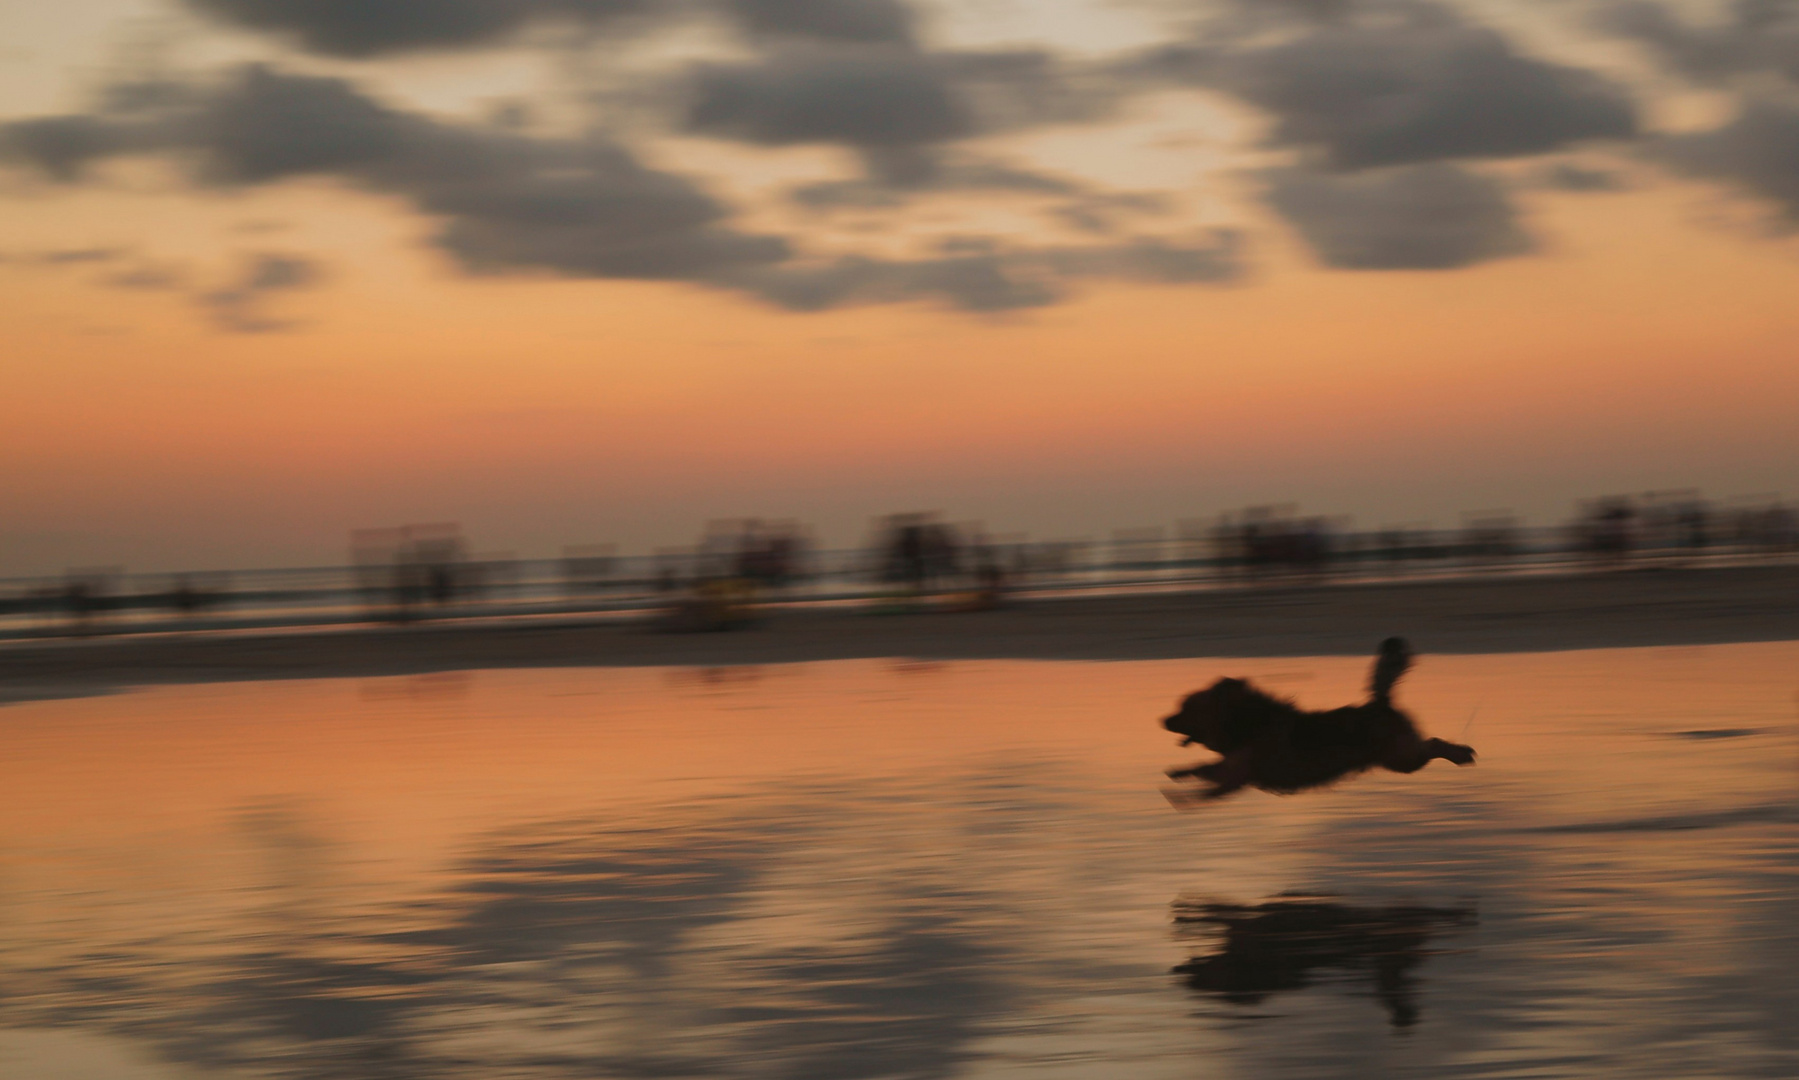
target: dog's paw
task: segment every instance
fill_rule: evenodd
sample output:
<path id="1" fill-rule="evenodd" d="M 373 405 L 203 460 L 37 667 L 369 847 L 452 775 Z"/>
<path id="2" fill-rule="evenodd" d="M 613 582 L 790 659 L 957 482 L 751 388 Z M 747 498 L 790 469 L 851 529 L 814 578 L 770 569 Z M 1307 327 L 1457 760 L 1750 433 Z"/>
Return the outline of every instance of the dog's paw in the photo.
<path id="1" fill-rule="evenodd" d="M 1444 753 L 1445 758 L 1458 766 L 1469 766 L 1475 764 L 1476 754 L 1473 748 L 1457 744 L 1452 744 Z"/>

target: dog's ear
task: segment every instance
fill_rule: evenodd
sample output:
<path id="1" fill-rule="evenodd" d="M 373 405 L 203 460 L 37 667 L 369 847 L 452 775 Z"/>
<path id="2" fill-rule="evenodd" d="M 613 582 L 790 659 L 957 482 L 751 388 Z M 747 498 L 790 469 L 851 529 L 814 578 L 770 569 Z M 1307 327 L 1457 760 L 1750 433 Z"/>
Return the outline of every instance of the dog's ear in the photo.
<path id="1" fill-rule="evenodd" d="M 1391 637 L 1382 642 L 1372 670 L 1370 688 L 1371 699 L 1376 703 L 1387 704 L 1395 685 L 1412 664 L 1414 654 L 1407 641 L 1399 637 Z"/>

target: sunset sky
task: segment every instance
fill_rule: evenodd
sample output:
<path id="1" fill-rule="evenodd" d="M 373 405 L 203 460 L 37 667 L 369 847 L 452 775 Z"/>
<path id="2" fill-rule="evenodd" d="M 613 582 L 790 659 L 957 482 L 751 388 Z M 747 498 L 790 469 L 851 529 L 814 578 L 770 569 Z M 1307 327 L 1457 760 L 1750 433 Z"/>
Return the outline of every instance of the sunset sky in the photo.
<path id="1" fill-rule="evenodd" d="M 797 517 L 832 544 L 859 540 L 871 516 L 922 507 L 1036 537 L 1083 536 L 1285 501 L 1373 526 L 1503 507 L 1550 524 L 1589 494 L 1697 487 L 1716 497 L 1799 491 L 1799 242 L 1799 1 L 1336 0 L 63 0 L 0 7 L 0 305 L 5 423 L 0 425 L 0 577 L 107 563 L 141 570 L 337 563 L 351 528 L 459 520 L 477 550 L 553 556 L 566 544 L 615 542 L 627 553 L 692 541 L 710 517 Z"/>

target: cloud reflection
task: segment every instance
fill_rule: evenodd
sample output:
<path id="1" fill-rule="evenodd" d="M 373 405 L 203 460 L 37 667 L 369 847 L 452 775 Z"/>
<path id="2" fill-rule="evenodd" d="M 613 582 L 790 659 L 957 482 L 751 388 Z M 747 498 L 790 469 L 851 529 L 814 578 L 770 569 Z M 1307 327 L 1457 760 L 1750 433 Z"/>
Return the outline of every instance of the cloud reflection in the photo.
<path id="1" fill-rule="evenodd" d="M 778 808 L 729 805 L 724 825 L 634 830 L 591 824 L 544 825 L 494 841 L 459 867 L 454 885 L 429 900 L 372 914 L 331 891 L 330 847 L 288 806 L 253 808 L 242 817 L 243 833 L 263 850 L 265 905 L 228 939 L 147 941 L 38 971 L 2 1026 L 71 1024 L 144 1040 L 169 1060 L 210 1069 L 257 1069 L 294 1077 L 777 1075 L 796 1078 L 945 1077 L 955 1073 L 985 1021 L 1015 998 L 1003 973 L 1010 948 L 991 928 L 1002 923 L 991 898 L 946 889 L 931 877 L 881 871 L 863 850 L 837 883 L 818 883 L 823 910 L 795 914 L 776 894 L 795 891 L 792 863 L 819 826 Z M 806 932 L 810 917 L 840 928 Z"/>

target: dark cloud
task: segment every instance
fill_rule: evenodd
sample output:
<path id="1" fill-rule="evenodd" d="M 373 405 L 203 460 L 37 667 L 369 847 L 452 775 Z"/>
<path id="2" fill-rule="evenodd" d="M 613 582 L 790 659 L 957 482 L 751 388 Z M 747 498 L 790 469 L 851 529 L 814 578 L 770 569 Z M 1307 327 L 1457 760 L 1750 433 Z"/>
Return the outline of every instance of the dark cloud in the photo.
<path id="1" fill-rule="evenodd" d="M 1106 68 L 1076 64 L 1043 49 L 1012 49 L 940 53 L 937 57 L 968 102 L 982 132 L 1001 132 L 1043 125 L 1092 122 L 1113 115 L 1117 107 L 1135 88 L 1117 78 L 1116 73 Z"/>
<path id="2" fill-rule="evenodd" d="M 1005 311 L 1054 303 L 1075 280 L 1109 277 L 1193 282 L 1233 280 L 1240 272 L 1236 244 L 1213 237 L 1198 243 L 1136 240 L 1081 248 L 1012 251 L 962 247 L 915 259 L 850 259 L 823 264 L 796 258 L 784 237 L 741 233 L 727 224 L 732 210 L 686 178 L 648 167 L 604 134 L 546 138 L 515 129 L 451 123 L 388 107 L 342 79 L 298 75 L 254 64 L 172 95 L 127 95 L 81 118 L 114 135 L 82 163 L 116 154 L 157 152 L 189 164 L 197 184 L 238 188 L 306 176 L 333 177 L 362 189 L 396 195 L 441 223 L 434 242 L 466 270 L 482 274 L 532 269 L 582 277 L 680 280 L 741 291 L 797 311 L 853 303 L 933 300 L 969 311 Z M 979 190 L 1029 194 L 1099 214 L 1124 207 L 1077 183 L 938 146 L 931 140 L 964 129 L 960 120 L 926 120 L 890 112 L 886 122 L 819 94 L 792 109 L 748 106 L 748 131 L 761 140 L 842 139 L 857 147 L 869 172 L 863 180 L 816 187 L 798 196 L 815 204 L 881 201 L 883 192 Z M 219 325 L 242 332 L 282 329 L 286 324 L 262 314 L 264 298 L 311 283 L 311 266 L 271 255 L 201 301 Z M 905 53 L 894 46 L 832 46 L 825 73 L 892 105 L 890 71 L 875 65 L 871 84 L 835 61 L 853 53 L 892 58 Z M 13 154 L 61 183 L 81 178 L 65 157 L 18 151 Z M 942 72 L 907 53 L 891 71 Z M 151 276 L 115 282 L 150 288 Z M 0 126 L 0 137 L 10 137 L 22 126 Z"/>
<path id="3" fill-rule="evenodd" d="M 1124 95 L 1125 85 L 1109 75 L 1080 69 L 1042 50 L 926 51 L 903 42 L 819 42 L 776 43 L 751 62 L 699 65 L 690 73 L 685 128 L 691 132 L 763 145 L 831 143 L 857 148 L 869 156 L 870 172 L 928 171 L 928 162 L 914 151 L 973 136 L 1054 123 L 1084 122 L 1106 115 Z"/>
<path id="4" fill-rule="evenodd" d="M 91 246 L 8 253 L 0 253 L 0 264 L 11 264 L 22 267 L 54 268 L 73 267 L 116 263 L 131 255 L 130 248 L 114 246 Z"/>
<path id="5" fill-rule="evenodd" d="M 219 328 L 238 333 L 264 333 L 288 329 L 295 325 L 292 321 L 273 318 L 265 313 L 264 302 L 269 295 L 309 288 L 323 277 L 321 265 L 312 260 L 292 255 L 264 253 L 248 257 L 234 280 L 223 288 L 202 294 L 197 299 Z"/>
<path id="6" fill-rule="evenodd" d="M 640 14 L 651 6 L 651 0 L 185 0 L 191 8 L 222 23 L 282 37 L 307 50 L 333 56 L 361 58 L 408 51 L 478 47 L 502 42 L 534 22 L 566 22 L 594 27 L 618 22 L 623 17 Z"/>
<path id="7" fill-rule="evenodd" d="M 1184 244 L 1157 238 L 1139 238 L 1117 244 L 1067 247 L 1047 251 L 1048 262 L 1064 275 L 1099 278 L 1114 278 L 1163 283 L 1229 283 L 1240 279 L 1244 273 L 1242 235 L 1233 229 L 1217 229 L 1200 239 Z"/>
<path id="8" fill-rule="evenodd" d="M 826 212 L 841 210 L 862 210 L 891 209 L 904 205 L 908 200 L 909 190 L 863 179 L 850 179 L 815 182 L 794 187 L 788 190 L 787 197 L 798 206 L 811 211 Z"/>
<path id="9" fill-rule="evenodd" d="M 889 187 L 902 188 L 915 188 L 929 186 L 937 182 L 944 172 L 944 153 L 939 147 L 912 145 L 884 146 L 865 146 L 857 147 L 867 178 L 872 182 Z"/>
<path id="10" fill-rule="evenodd" d="M 1628 0 L 1603 6 L 1593 20 L 1600 29 L 1647 44 L 1666 64 L 1697 82 L 1714 82 L 1749 72 L 1774 71 L 1799 81 L 1799 3 L 1794 0 L 1740 0 L 1730 6 L 1723 20 L 1709 25 L 1694 25 L 1680 18 L 1666 5 L 1648 0 Z"/>
<path id="11" fill-rule="evenodd" d="M 973 133 L 975 121 L 940 63 L 909 48 L 890 46 L 837 46 L 829 48 L 801 47 L 783 49 L 756 63 L 704 65 L 695 71 L 687 127 L 694 132 L 761 144 L 840 143 L 858 146 L 887 147 L 943 142 Z"/>
<path id="12" fill-rule="evenodd" d="M 723 0 L 723 6 L 748 33 L 758 36 L 811 38 L 842 41 L 909 43 L 913 41 L 914 14 L 901 0 Z"/>
<path id="13" fill-rule="evenodd" d="M 1436 163 L 1348 174 L 1332 174 L 1290 167 L 1267 173 L 1268 201 L 1292 224 L 1324 264 L 1343 269 L 1449 269 L 1527 251 L 1533 246 L 1499 184 L 1458 166 Z"/>
<path id="14" fill-rule="evenodd" d="M 261 66 L 251 66 L 209 102 L 196 119 L 195 142 L 206 152 L 209 171 L 226 182 L 251 183 L 310 173 L 355 171 L 387 163 L 402 152 L 409 133 L 408 119 L 368 98 L 343 80 L 280 73 Z"/>
<path id="15" fill-rule="evenodd" d="M 893 300 L 917 297 L 938 298 L 966 311 L 997 312 L 1051 305 L 1062 298 L 1065 290 L 1059 281 L 1038 267 L 1022 261 L 1010 261 L 996 253 L 973 252 L 948 254 L 939 258 L 891 264 L 895 275 Z"/>
<path id="16" fill-rule="evenodd" d="M 1051 201 L 1041 211 L 1062 225 L 1093 234 L 1117 234 L 1126 220 L 1169 215 L 1175 205 L 1167 195 L 1151 192 L 1123 192 L 1102 190 L 1068 177 L 1042 172 L 963 150 L 939 150 L 935 148 L 907 148 L 899 155 L 864 153 L 866 177 L 810 183 L 789 189 L 786 196 L 798 206 L 817 213 L 848 211 L 889 211 L 925 196 L 955 195 L 1004 198 L 1015 203 L 1019 197 Z M 899 157 L 904 168 L 894 168 L 889 157 Z"/>
<path id="17" fill-rule="evenodd" d="M 736 279 L 741 288 L 793 311 L 816 311 L 862 303 L 935 301 L 966 311 L 995 313 L 1044 306 L 1063 300 L 1075 281 L 1101 279 L 1220 284 L 1239 280 L 1243 272 L 1240 236 L 1233 231 L 1219 231 L 1185 243 L 1144 237 L 1116 244 L 1010 250 L 991 238 L 952 238 L 936 255 L 908 261 L 851 257 L 824 264 L 775 266 L 752 269 Z"/>
<path id="18" fill-rule="evenodd" d="M 1085 186 L 1075 181 L 967 153 L 943 155 L 922 151 L 910 156 L 918 160 L 909 168 L 895 168 L 880 158 L 869 164 L 869 177 L 806 184 L 790 189 L 787 196 L 800 206 L 813 210 L 886 208 L 901 205 L 911 196 L 927 193 L 976 192 L 1056 196 L 1073 196 L 1085 193 Z"/>
<path id="19" fill-rule="evenodd" d="M 622 147 L 598 137 L 576 140 L 536 139 L 511 133 L 433 127 L 407 154 L 370 173 L 374 185 L 407 193 L 424 210 L 447 219 L 437 241 L 468 269 L 490 272 L 534 266 L 577 276 L 701 280 L 730 267 L 785 259 L 788 247 L 779 238 L 741 234 L 721 224 L 729 210 L 685 178 L 645 167 Z"/>
<path id="20" fill-rule="evenodd" d="M 1562 162 L 1541 169 L 1537 174 L 1537 180 L 1544 187 L 1556 190 L 1572 192 L 1612 192 L 1626 189 L 1628 185 L 1621 175 L 1611 170 L 1590 168 L 1572 163 Z"/>
<path id="21" fill-rule="evenodd" d="M 57 265 L 90 264 L 115 261 L 123 257 L 128 253 L 126 249 L 117 247 L 89 247 L 87 248 L 59 249 L 40 252 L 31 257 L 33 261 L 46 265 Z"/>
<path id="22" fill-rule="evenodd" d="M 118 152 L 122 148 L 115 128 L 93 117 L 81 115 L 63 115 L 15 121 L 0 129 L 0 151 L 8 160 L 29 162 L 39 167 L 54 180 L 66 182 L 78 179 L 90 161 Z"/>
<path id="23" fill-rule="evenodd" d="M 856 304 L 935 300 L 966 311 L 993 313 L 1043 306 L 1056 302 L 1064 294 L 1059 283 L 1039 269 L 1017 267 L 993 253 L 969 253 L 914 260 L 887 260 L 850 256 L 826 264 L 774 266 L 755 269 L 737 277 L 734 284 L 758 297 L 792 311 L 820 311 Z"/>
<path id="24" fill-rule="evenodd" d="M 247 185 L 306 175 L 333 175 L 365 188 L 394 193 L 445 222 L 437 242 L 469 269 L 487 272 L 518 268 L 549 269 L 579 276 L 702 279 L 719 269 L 785 258 L 786 245 L 777 238 L 740 235 L 720 224 L 729 211 L 687 179 L 647 168 L 625 149 L 603 137 L 539 138 L 514 131 L 450 124 L 383 106 L 341 79 L 292 75 L 254 64 L 154 115 L 123 118 L 104 111 L 91 119 L 104 130 L 131 128 L 133 138 L 114 140 L 115 150 L 162 150 L 193 159 L 199 179 L 210 184 Z M 57 160 L 17 153 L 59 180 L 77 178 Z M 20 124 L 0 129 L 9 136 Z"/>
<path id="25" fill-rule="evenodd" d="M 750 38 L 876 43 L 913 43 L 915 15 L 903 0 L 554 0 L 184 0 L 190 8 L 218 23 L 274 36 L 312 53 L 359 59 L 409 52 L 479 48 L 503 44 L 534 26 L 568 26 L 587 32 L 627 33 L 658 21 L 697 17 L 708 11 L 721 12 Z"/>
<path id="26" fill-rule="evenodd" d="M 1168 215 L 1174 208 L 1174 201 L 1166 195 L 1152 192 L 1118 192 L 1084 191 L 1051 209 L 1052 215 L 1066 225 L 1084 232 L 1106 234 L 1118 231 L 1122 219 Z"/>
<path id="27" fill-rule="evenodd" d="M 102 278 L 101 283 L 114 288 L 141 290 L 163 290 L 179 288 L 187 281 L 187 274 L 183 267 L 175 263 L 143 260 Z"/>
<path id="28" fill-rule="evenodd" d="M 124 78 L 104 87 L 92 112 L 23 119 L 0 124 L 0 161 L 31 166 L 56 183 L 72 183 L 84 178 L 90 164 L 121 154 L 168 149 L 189 137 L 178 128 L 191 124 L 202 99 L 198 87 L 161 78 Z"/>
<path id="29" fill-rule="evenodd" d="M 1128 70 L 1141 77 L 1219 88 L 1269 112 L 1276 121 L 1269 140 L 1275 145 L 1311 150 L 1336 168 L 1360 168 L 1466 158 L 1496 158 L 1541 153 L 1585 139 L 1630 137 L 1637 131 L 1634 107 L 1625 92 L 1590 72 L 1520 56 L 1500 33 L 1462 23 L 1443 9 L 1420 5 L 1394 11 L 1380 6 L 1368 18 L 1307 25 L 1293 37 L 1268 44 L 1230 38 L 1156 50 L 1136 59 Z"/>
<path id="30" fill-rule="evenodd" d="M 1634 111 L 1626 96 L 1590 73 L 1519 57 L 1500 35 L 1482 29 L 1422 28 L 1386 30 L 1322 30 L 1301 41 L 1261 51 L 1231 65 L 1230 86 L 1280 118 L 1272 138 L 1282 144 L 1321 147 L 1335 165 L 1354 168 L 1468 157 L 1502 157 L 1544 152 L 1581 139 L 1631 136 L 1635 131 Z"/>
<path id="31" fill-rule="evenodd" d="M 1655 149 L 1658 156 L 1687 174 L 1730 182 L 1746 191 L 1777 201 L 1790 219 L 1799 224 L 1799 96 L 1760 96 L 1747 99 L 1732 122 L 1710 131 L 1664 139 Z"/>

